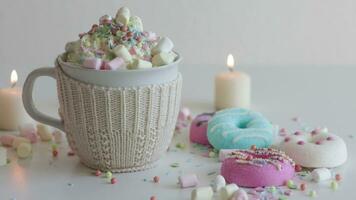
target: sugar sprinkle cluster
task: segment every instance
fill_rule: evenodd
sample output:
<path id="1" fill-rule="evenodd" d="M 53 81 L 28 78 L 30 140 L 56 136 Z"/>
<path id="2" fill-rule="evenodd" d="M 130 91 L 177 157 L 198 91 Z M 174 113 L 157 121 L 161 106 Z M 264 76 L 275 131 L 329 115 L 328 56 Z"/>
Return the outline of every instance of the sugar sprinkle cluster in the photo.
<path id="1" fill-rule="evenodd" d="M 290 158 L 283 152 L 282 151 L 270 148 L 252 148 L 248 150 L 237 150 L 231 153 L 229 157 L 235 158 L 236 159 L 236 163 L 243 164 L 248 164 L 257 166 L 262 167 L 263 165 L 270 164 L 274 165 L 278 170 L 281 170 L 281 163 L 288 162 L 294 166 L 295 165 L 294 161 Z"/>

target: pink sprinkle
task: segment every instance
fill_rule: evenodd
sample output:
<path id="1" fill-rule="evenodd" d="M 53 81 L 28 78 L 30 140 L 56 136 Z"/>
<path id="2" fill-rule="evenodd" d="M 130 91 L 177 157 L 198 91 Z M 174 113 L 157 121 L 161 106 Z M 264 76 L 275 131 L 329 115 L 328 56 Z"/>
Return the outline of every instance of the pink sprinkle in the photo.
<path id="1" fill-rule="evenodd" d="M 296 135 L 302 135 L 302 132 L 301 131 L 297 131 L 293 134 Z"/>
<path id="2" fill-rule="evenodd" d="M 289 139 L 291 138 L 287 137 L 284 139 L 284 142 L 287 142 L 291 140 Z"/>
<path id="3" fill-rule="evenodd" d="M 109 70 L 110 69 L 107 64 L 108 62 L 107 61 L 103 61 L 100 67 L 100 70 Z"/>
<path id="4" fill-rule="evenodd" d="M 66 154 L 69 156 L 74 156 L 76 154 L 71 150 Z"/>
<path id="5" fill-rule="evenodd" d="M 137 55 L 136 49 L 133 47 L 132 48 L 131 47 L 129 51 L 131 55 Z"/>
<path id="6" fill-rule="evenodd" d="M 311 132 L 311 136 L 312 134 L 313 136 L 318 134 L 319 132 L 320 134 L 320 129 L 315 129 Z"/>
<path id="7" fill-rule="evenodd" d="M 246 159 L 247 160 L 249 161 L 253 159 L 253 156 L 252 155 L 248 155 Z"/>
<path id="8" fill-rule="evenodd" d="M 320 145 L 322 144 L 322 141 L 316 141 L 315 144 Z"/>
<path id="9" fill-rule="evenodd" d="M 287 133 L 279 133 L 279 137 L 280 136 L 284 137 L 287 136 Z"/>
<path id="10" fill-rule="evenodd" d="M 299 145 L 303 145 L 304 143 L 304 141 L 298 141 L 297 144 Z"/>
<path id="11" fill-rule="evenodd" d="M 285 128 L 281 128 L 279 132 L 281 133 L 285 133 L 286 131 L 286 129 Z"/>
<path id="12" fill-rule="evenodd" d="M 290 196 L 292 192 L 291 190 L 287 190 L 283 193 L 287 196 Z"/>
<path id="13" fill-rule="evenodd" d="M 295 117 L 291 119 L 296 122 L 300 121 L 300 118 L 299 117 Z"/>
<path id="14" fill-rule="evenodd" d="M 334 138 L 330 136 L 325 139 L 329 141 L 330 141 L 334 139 Z"/>
<path id="15" fill-rule="evenodd" d="M 254 191 L 259 192 L 263 192 L 264 190 L 264 188 L 260 187 L 254 189 L 256 190 Z"/>

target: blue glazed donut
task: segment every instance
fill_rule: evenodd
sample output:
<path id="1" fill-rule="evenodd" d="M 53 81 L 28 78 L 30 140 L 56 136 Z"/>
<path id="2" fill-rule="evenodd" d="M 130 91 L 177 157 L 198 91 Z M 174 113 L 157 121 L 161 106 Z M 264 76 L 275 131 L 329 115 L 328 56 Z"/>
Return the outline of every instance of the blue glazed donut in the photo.
<path id="1" fill-rule="evenodd" d="M 265 118 L 259 113 L 247 109 L 237 108 L 229 109 L 222 110 L 216 113 L 213 118 L 209 121 L 207 133 L 208 139 L 211 145 L 216 149 L 247 149 L 254 145 L 258 148 L 262 148 L 269 147 L 273 143 L 275 136 L 275 130 L 272 124 Z"/>

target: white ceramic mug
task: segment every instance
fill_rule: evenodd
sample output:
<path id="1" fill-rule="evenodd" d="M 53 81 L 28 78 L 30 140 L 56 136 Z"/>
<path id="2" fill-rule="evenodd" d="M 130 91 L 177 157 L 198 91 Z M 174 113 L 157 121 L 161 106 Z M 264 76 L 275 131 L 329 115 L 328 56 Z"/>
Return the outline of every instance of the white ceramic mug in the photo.
<path id="1" fill-rule="evenodd" d="M 94 169 L 109 170 L 115 172 L 126 172 L 147 169 L 165 152 L 171 142 L 179 110 L 182 78 L 178 70 L 179 57 L 175 62 L 168 65 L 150 69 L 135 70 L 97 71 L 85 69 L 63 61 L 61 57 L 57 57 L 55 68 L 42 68 L 35 70 L 28 75 L 23 88 L 23 96 L 24 106 L 27 111 L 35 120 L 55 127 L 62 130 L 66 133 L 69 144 L 79 157 L 82 163 L 89 167 Z M 34 105 L 32 94 L 35 80 L 41 76 L 49 76 L 57 80 L 57 91 L 60 105 L 59 112 L 61 119 L 56 119 L 39 112 Z"/>

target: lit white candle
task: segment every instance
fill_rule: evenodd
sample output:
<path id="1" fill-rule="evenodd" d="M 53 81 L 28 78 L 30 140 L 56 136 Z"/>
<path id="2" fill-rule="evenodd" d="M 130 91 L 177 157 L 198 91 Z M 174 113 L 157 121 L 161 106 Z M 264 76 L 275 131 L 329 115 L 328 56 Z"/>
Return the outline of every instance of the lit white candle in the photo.
<path id="1" fill-rule="evenodd" d="M 233 57 L 230 53 L 227 58 L 227 65 L 230 71 L 219 73 L 215 78 L 215 108 L 218 110 L 222 109 L 235 107 L 244 108 L 250 108 L 250 87 L 251 83 L 250 76 L 243 72 L 235 70 L 234 69 L 235 62 Z"/>
<path id="2" fill-rule="evenodd" d="M 21 88 L 17 87 L 16 88 L 16 84 L 18 79 L 17 73 L 14 69 L 11 74 L 11 87 L 9 88 L 0 88 L 0 129 L 5 130 L 17 130 L 19 125 L 26 124 L 24 123 L 32 122 L 30 118 L 27 114 L 23 106 L 22 99 L 22 95 Z"/>

